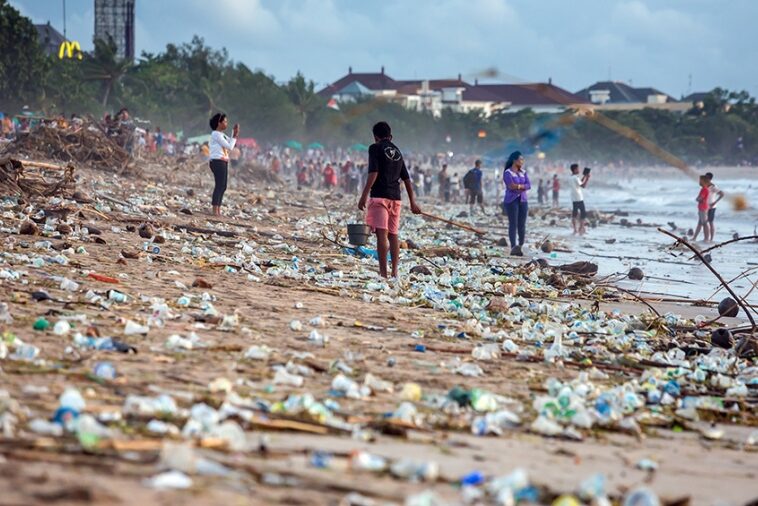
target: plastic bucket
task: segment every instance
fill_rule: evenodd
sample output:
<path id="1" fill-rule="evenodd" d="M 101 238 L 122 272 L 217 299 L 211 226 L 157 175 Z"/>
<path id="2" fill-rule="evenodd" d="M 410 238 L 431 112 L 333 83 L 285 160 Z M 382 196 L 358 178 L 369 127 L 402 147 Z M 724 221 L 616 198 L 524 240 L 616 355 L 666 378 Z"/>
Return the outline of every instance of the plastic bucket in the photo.
<path id="1" fill-rule="evenodd" d="M 350 243 L 355 246 L 361 246 L 366 245 L 371 234 L 371 230 L 369 226 L 364 224 L 348 224 L 347 227 L 348 239 Z"/>

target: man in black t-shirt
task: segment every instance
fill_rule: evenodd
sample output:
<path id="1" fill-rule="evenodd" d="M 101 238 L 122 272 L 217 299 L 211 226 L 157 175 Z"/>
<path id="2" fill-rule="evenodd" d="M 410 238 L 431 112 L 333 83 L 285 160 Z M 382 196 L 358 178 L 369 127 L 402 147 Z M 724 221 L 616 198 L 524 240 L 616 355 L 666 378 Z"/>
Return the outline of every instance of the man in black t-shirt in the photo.
<path id="1" fill-rule="evenodd" d="M 372 127 L 375 141 L 369 148 L 368 178 L 358 204 L 360 211 L 368 208 L 366 214 L 366 222 L 376 234 L 380 276 L 387 278 L 387 252 L 391 252 L 392 278 L 398 277 L 399 241 L 398 237 L 401 203 L 400 179 L 404 183 L 409 199 L 411 209 L 414 214 L 420 214 L 421 210 L 416 203 L 412 183 L 401 152 L 392 142 L 391 127 L 385 122 L 379 122 Z"/>

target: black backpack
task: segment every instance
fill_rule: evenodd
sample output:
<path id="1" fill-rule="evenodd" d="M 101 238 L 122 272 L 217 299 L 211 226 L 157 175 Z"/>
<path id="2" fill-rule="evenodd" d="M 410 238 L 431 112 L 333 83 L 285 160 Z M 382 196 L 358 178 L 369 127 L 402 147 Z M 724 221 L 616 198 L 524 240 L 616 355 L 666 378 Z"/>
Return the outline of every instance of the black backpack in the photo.
<path id="1" fill-rule="evenodd" d="M 464 188 L 469 190 L 472 189 L 475 183 L 475 177 L 474 172 L 473 174 L 474 169 L 472 169 L 467 172 L 463 178 L 463 184 Z"/>

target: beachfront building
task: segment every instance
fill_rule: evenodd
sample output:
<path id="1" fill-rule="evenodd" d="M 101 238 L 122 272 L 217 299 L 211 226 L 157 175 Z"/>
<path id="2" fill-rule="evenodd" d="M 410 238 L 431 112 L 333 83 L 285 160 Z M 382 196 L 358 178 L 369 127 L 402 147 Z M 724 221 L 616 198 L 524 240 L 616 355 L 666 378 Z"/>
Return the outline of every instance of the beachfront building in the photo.
<path id="1" fill-rule="evenodd" d="M 349 67 L 348 74 L 318 92 L 319 95 L 327 99 L 333 98 L 339 102 L 347 102 L 354 101 L 359 98 L 371 97 L 380 98 L 393 98 L 397 93 L 397 89 L 400 84 L 389 76 L 385 74 L 385 70 L 382 66 L 380 73 L 354 73 L 352 67 Z"/>
<path id="2" fill-rule="evenodd" d="M 592 104 L 598 109 L 605 110 L 633 110 L 647 108 L 652 108 L 683 112 L 687 110 L 691 104 L 683 104 L 667 94 L 653 87 L 637 87 L 618 81 L 604 81 L 598 82 L 575 93 Z"/>
<path id="3" fill-rule="evenodd" d="M 57 56 L 61 45 L 65 40 L 64 36 L 53 27 L 51 25 L 49 21 L 45 24 L 36 24 L 34 25 L 37 32 L 37 39 L 45 54 L 49 56 Z"/>
<path id="4" fill-rule="evenodd" d="M 410 110 L 431 112 L 436 118 L 440 116 L 444 108 L 449 108 L 460 102 L 463 93 L 470 85 L 462 80 L 460 73 L 456 79 L 420 80 L 398 81 L 397 96 L 400 103 Z"/>
<path id="5" fill-rule="evenodd" d="M 454 79 L 406 80 L 396 80 L 387 75 L 383 66 L 379 73 L 354 73 L 350 67 L 348 74 L 321 90 L 319 95 L 327 99 L 333 99 L 340 103 L 353 102 L 359 99 L 374 98 L 396 102 L 411 110 L 431 112 L 435 117 L 439 117 L 445 108 L 458 112 L 478 112 L 487 117 L 498 111 L 515 112 L 526 109 L 549 113 L 560 112 L 578 105 L 587 104 L 587 101 L 553 84 L 551 80 L 546 83 L 495 84 L 480 84 L 476 80 L 473 85 L 463 80 L 460 74 Z"/>
<path id="6" fill-rule="evenodd" d="M 112 40 L 115 44 L 118 58 L 133 60 L 135 55 L 135 0 L 94 0 L 94 29 L 95 39 L 106 41 Z"/>
<path id="7" fill-rule="evenodd" d="M 486 117 L 496 112 L 517 112 L 528 108 L 539 113 L 558 113 L 582 105 L 587 105 L 585 100 L 553 84 L 551 79 L 546 83 L 489 84 L 477 84 L 466 89 L 457 108 L 460 112 L 481 111 Z"/>

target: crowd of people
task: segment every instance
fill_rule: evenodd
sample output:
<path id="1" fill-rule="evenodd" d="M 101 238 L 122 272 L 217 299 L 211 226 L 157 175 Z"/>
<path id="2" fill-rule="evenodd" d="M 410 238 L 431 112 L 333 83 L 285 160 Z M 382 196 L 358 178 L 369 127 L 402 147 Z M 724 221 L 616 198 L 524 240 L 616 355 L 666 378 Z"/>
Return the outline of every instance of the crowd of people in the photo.
<path id="1" fill-rule="evenodd" d="M 520 255 L 525 240 L 530 194 L 534 184 L 537 206 L 560 208 L 562 186 L 567 185 L 570 192 L 573 234 L 584 235 L 587 231 L 587 212 L 584 194 L 590 180 L 590 168 L 580 171 L 579 164 L 558 162 L 547 163 L 537 160 L 527 168 L 527 160 L 519 151 L 512 152 L 502 170 L 492 166 L 486 169 L 481 159 L 449 153 L 402 155 L 402 179 L 416 196 L 447 204 L 468 204 L 468 215 L 487 214 L 488 207 L 507 216 L 509 241 L 512 255 Z M 220 112 L 210 119 L 211 134 L 206 142 L 187 143 L 180 133 L 167 132 L 132 117 L 125 107 L 113 115 L 105 115 L 100 125 L 105 132 L 137 158 L 158 154 L 169 156 L 179 155 L 194 156 L 207 161 L 214 178 L 214 189 L 211 201 L 213 214 L 220 215 L 223 198 L 229 179 L 229 168 L 244 163 L 255 164 L 295 186 L 301 191 L 309 188 L 358 195 L 371 183 L 372 166 L 371 152 L 338 148 L 330 149 L 310 147 L 306 149 L 284 145 L 261 146 L 239 142 L 239 125 L 233 126 L 231 138 L 224 133 L 228 127 L 228 118 Z M 13 117 L 0 113 L 0 137 L 6 141 L 39 125 L 61 128 L 79 128 L 85 120 L 76 115 L 45 118 L 26 110 Z M 709 172 L 700 178 L 700 191 L 697 198 L 698 219 L 694 239 L 702 232 L 705 241 L 712 241 L 715 233 L 715 214 L 717 205 L 724 195 L 713 183 L 713 174 Z M 380 129 L 380 135 L 374 134 L 376 143 L 387 141 L 392 136 Z M 570 174 L 564 173 L 567 166 Z"/>

